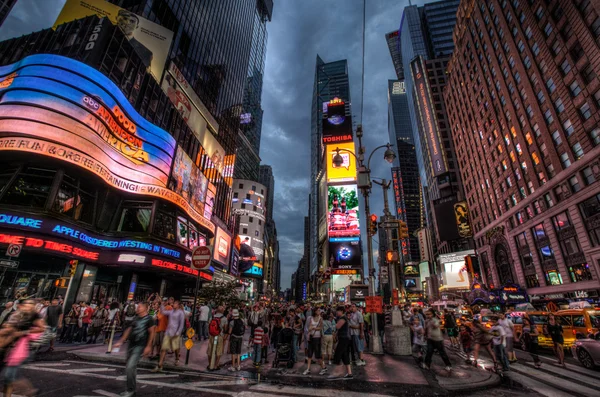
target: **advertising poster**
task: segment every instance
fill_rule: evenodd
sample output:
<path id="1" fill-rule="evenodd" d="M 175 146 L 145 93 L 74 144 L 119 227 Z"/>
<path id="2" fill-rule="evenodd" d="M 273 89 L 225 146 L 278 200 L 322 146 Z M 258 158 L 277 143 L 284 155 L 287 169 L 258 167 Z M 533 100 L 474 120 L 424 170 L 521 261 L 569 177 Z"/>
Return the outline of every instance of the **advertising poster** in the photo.
<path id="1" fill-rule="evenodd" d="M 432 99 L 430 95 L 428 77 L 425 62 L 423 58 L 420 56 L 411 62 L 411 70 L 414 81 L 414 88 L 418 111 L 420 118 L 422 130 L 425 134 L 429 156 L 433 170 L 434 176 L 438 176 L 447 173 L 448 170 L 445 152 L 441 144 L 441 140 L 436 116 Z"/>
<path id="2" fill-rule="evenodd" d="M 360 237 L 359 216 L 359 201 L 356 184 L 346 186 L 328 186 L 328 230 L 329 238 L 338 237 Z"/>
<path id="3" fill-rule="evenodd" d="M 243 273 L 251 269 L 254 263 L 257 259 L 256 253 L 252 247 L 252 240 L 250 236 L 240 235 L 240 272 Z"/>
<path id="4" fill-rule="evenodd" d="M 230 254 L 232 241 L 231 236 L 228 235 L 227 232 L 217 225 L 216 232 L 214 239 L 213 260 L 223 265 L 224 268 L 228 268 L 229 264 Z"/>
<path id="5" fill-rule="evenodd" d="M 462 201 L 454 204 L 454 211 L 459 235 L 464 238 L 473 236 L 469 218 L 468 206 L 466 201 Z"/>
<path id="6" fill-rule="evenodd" d="M 460 288 L 469 289 L 469 283 L 468 270 L 464 258 L 466 255 L 474 254 L 473 250 L 464 251 L 439 255 L 439 260 L 443 270 L 442 282 L 444 286 L 452 288 Z"/>
<path id="7" fill-rule="evenodd" d="M 255 277 L 262 278 L 263 274 L 263 266 L 260 262 L 256 262 L 252 264 L 252 265 L 249 269 L 243 272 L 242 275 L 246 277 Z"/>
<path id="8" fill-rule="evenodd" d="M 208 186 L 206 192 L 206 198 L 204 206 L 204 217 L 209 220 L 212 218 L 212 213 L 213 211 L 216 192 L 216 188 L 215 187 L 212 183 L 208 182 Z"/>
<path id="9" fill-rule="evenodd" d="M 351 115 L 346 115 L 345 102 L 338 98 L 333 98 L 328 104 L 326 117 L 322 120 L 323 140 L 325 144 L 348 142 L 353 140 L 352 119 Z"/>
<path id="10" fill-rule="evenodd" d="M 162 83 L 162 88 L 169 98 L 179 111 L 182 116 L 207 153 L 213 167 L 215 167 L 222 175 L 225 161 L 225 151 L 210 131 L 211 128 L 216 134 L 219 128 L 217 123 L 196 94 L 190 86 L 186 79 L 173 62 L 171 62 Z M 208 168 L 212 168 L 209 164 Z"/>
<path id="11" fill-rule="evenodd" d="M 179 145 L 177 151 L 174 161 L 172 175 L 172 184 L 171 189 L 190 202 L 191 205 L 200 213 L 204 213 L 204 205 L 208 183 L 207 179 L 191 159 L 183 150 Z"/>
<path id="12" fill-rule="evenodd" d="M 355 149 L 354 142 L 349 142 L 345 143 L 326 145 L 327 157 L 327 182 L 330 184 L 347 183 L 356 181 L 357 175 L 356 158 L 354 157 Z M 339 167 L 334 165 L 333 160 L 337 153 L 336 149 L 340 149 L 340 155 L 343 159 L 343 163 Z"/>
<path id="13" fill-rule="evenodd" d="M 67 0 L 54 24 L 54 28 L 61 24 L 93 15 L 100 17 L 107 17 L 113 24 L 118 26 L 123 32 L 138 55 L 157 81 L 161 80 L 173 36 L 173 32 L 157 24 L 108 2 L 103 0 Z"/>
<path id="14" fill-rule="evenodd" d="M 460 238 L 458 231 L 455 217 L 454 206 L 456 202 L 453 197 L 448 197 L 438 200 L 434 200 L 433 204 L 436 223 L 440 241 L 451 241 Z"/>
<path id="15" fill-rule="evenodd" d="M 329 252 L 330 256 L 329 265 L 332 269 L 343 269 L 362 268 L 360 241 L 352 241 L 350 242 L 341 242 L 337 243 L 331 242 L 329 244 Z"/>

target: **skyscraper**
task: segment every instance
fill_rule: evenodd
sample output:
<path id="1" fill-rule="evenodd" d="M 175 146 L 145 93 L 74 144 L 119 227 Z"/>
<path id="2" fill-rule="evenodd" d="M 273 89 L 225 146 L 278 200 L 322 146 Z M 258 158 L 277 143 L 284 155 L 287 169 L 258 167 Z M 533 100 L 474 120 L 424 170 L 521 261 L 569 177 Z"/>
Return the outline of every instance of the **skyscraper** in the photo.
<path id="1" fill-rule="evenodd" d="M 3 23 L 15 4 L 17 0 L 0 0 L 0 25 L 1 27 Z"/>
<path id="2" fill-rule="evenodd" d="M 260 173 L 258 181 L 262 184 L 267 187 L 267 196 L 265 197 L 266 217 L 267 221 L 272 220 L 273 218 L 274 191 L 274 186 L 275 184 L 272 167 L 269 165 L 260 165 Z"/>
<path id="3" fill-rule="evenodd" d="M 448 67 L 448 82 L 444 94 L 473 227 L 477 250 L 487 283 L 499 286 L 508 282 L 519 283 L 538 299 L 558 293 L 566 297 L 584 296 L 599 288 L 600 265 L 596 253 L 600 244 L 600 229 L 597 221 L 600 216 L 600 131 L 598 124 L 600 109 L 600 66 L 598 41 L 600 8 L 596 2 L 584 1 L 521 2 L 496 0 L 486 2 L 462 1 L 454 36 L 456 48 Z"/>
<path id="4" fill-rule="evenodd" d="M 327 243 L 327 227 L 321 226 L 326 220 L 327 182 L 324 174 L 322 128 L 322 124 L 327 103 L 334 98 L 338 98 L 345 102 L 345 116 L 351 116 L 350 93 L 347 60 L 342 60 L 326 63 L 317 55 L 311 114 L 311 202 L 309 206 L 310 239 L 309 244 L 310 249 L 307 257 L 311 274 L 314 273 L 323 261 L 323 248 Z"/>
<path id="5" fill-rule="evenodd" d="M 402 55 L 400 51 L 399 38 L 399 34 L 398 29 L 394 31 L 390 32 L 385 35 L 387 44 L 389 49 L 392 60 L 396 74 L 398 80 L 404 80 L 404 72 L 402 60 Z"/>

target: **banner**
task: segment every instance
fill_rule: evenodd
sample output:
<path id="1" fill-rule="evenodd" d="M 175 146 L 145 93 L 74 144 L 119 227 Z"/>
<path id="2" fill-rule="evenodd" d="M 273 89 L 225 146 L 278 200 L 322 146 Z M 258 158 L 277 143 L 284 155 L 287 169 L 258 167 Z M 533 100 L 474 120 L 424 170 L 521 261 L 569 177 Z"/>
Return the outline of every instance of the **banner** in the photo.
<path id="1" fill-rule="evenodd" d="M 356 159 L 354 155 L 355 151 L 355 147 L 354 142 L 347 142 L 349 143 L 332 144 L 326 146 L 327 176 L 327 182 L 330 184 L 337 184 L 342 183 L 355 182 L 357 178 L 357 168 Z M 337 153 L 336 149 L 340 149 L 339 153 L 343 160 L 343 163 L 339 166 L 334 165 L 333 160 Z"/>
<path id="2" fill-rule="evenodd" d="M 218 125 L 180 71 L 172 61 L 162 82 L 162 88 L 169 98 L 179 111 L 182 116 L 207 153 L 211 163 L 207 168 L 215 167 L 222 175 L 225 159 L 225 151 L 213 135 L 212 129 L 216 135 L 219 129 Z"/>
<path id="3" fill-rule="evenodd" d="M 462 201 L 454 204 L 454 209 L 455 217 L 459 235 L 464 238 L 473 236 L 472 229 L 470 224 L 468 208 L 466 201 Z"/>
<path id="4" fill-rule="evenodd" d="M 62 10 L 54 23 L 54 29 L 59 25 L 93 15 L 107 18 L 121 29 L 138 55 L 157 81 L 161 80 L 173 36 L 173 32 L 157 24 L 108 2 L 103 0 L 67 0 Z"/>

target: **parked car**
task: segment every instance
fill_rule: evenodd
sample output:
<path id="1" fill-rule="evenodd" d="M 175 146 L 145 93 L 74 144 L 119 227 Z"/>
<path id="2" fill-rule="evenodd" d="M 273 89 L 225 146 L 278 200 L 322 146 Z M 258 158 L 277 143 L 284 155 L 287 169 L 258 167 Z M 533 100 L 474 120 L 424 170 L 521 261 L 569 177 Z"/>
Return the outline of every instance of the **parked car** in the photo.
<path id="1" fill-rule="evenodd" d="M 559 322 L 562 326 L 565 343 L 565 347 L 570 347 L 575 343 L 577 334 L 587 335 L 592 334 L 594 335 L 600 331 L 600 311 L 590 307 L 589 308 L 575 309 L 560 310 L 555 313 Z"/>
<path id="2" fill-rule="evenodd" d="M 571 347 L 571 351 L 574 358 L 578 359 L 585 368 L 592 369 L 600 365 L 600 332 L 598 332 L 593 335 L 591 334 L 586 338 L 580 333 L 575 334 L 577 338 Z"/>

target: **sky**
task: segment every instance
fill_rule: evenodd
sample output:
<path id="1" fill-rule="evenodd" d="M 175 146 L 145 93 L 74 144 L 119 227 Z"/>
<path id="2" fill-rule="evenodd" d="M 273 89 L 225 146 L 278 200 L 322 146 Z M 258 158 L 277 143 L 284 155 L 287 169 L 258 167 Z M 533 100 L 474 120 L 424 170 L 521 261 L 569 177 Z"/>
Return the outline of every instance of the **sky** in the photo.
<path id="1" fill-rule="evenodd" d="M 263 163 L 273 166 L 275 181 L 274 217 L 277 226 L 280 249 L 282 291 L 290 287 L 291 276 L 303 254 L 304 217 L 308 214 L 308 203 L 310 172 L 311 103 L 317 53 L 326 63 L 347 58 L 350 77 L 353 119 L 360 123 L 363 0 L 275 0 L 272 22 L 268 23 L 267 55 L 262 100 L 264 114 L 260 155 Z M 408 0 L 364 0 L 366 4 L 365 75 L 363 120 L 364 142 L 368 154 L 376 147 L 388 142 L 387 119 L 387 80 L 396 78 L 384 34 L 398 29 L 404 7 L 408 5 Z M 52 26 L 65 0 L 19 0 L 0 29 L 0 41 Z M 390 165 L 383 160 L 383 149 L 374 156 L 371 164 L 372 176 L 391 180 Z M 379 215 L 383 214 L 383 197 L 380 189 L 374 185 L 371 201 L 371 212 Z M 425 0 L 411 2 L 421 6 Z M 377 251 L 377 236 L 372 247 Z M 390 191 L 390 204 L 393 208 L 393 198 Z"/>

